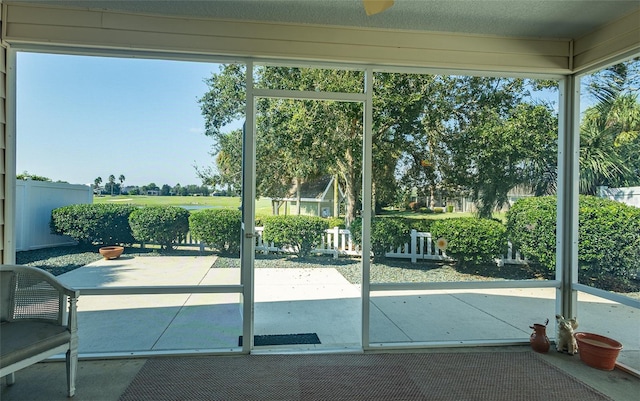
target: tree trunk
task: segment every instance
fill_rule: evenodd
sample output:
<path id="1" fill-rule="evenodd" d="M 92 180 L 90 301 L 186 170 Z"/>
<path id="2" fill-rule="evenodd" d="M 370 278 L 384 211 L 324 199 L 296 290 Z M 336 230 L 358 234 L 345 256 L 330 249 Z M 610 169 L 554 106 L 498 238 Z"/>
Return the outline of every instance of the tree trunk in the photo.
<path id="1" fill-rule="evenodd" d="M 297 210 L 297 215 L 301 215 L 301 193 L 300 189 L 302 184 L 302 180 L 298 178 L 296 178 L 296 190 Z"/>
<path id="2" fill-rule="evenodd" d="M 339 210 L 340 202 L 339 195 L 340 197 L 339 190 L 339 186 L 338 177 L 336 174 L 333 179 L 334 181 L 334 185 L 333 192 L 334 190 L 333 209 L 333 217 L 337 218 L 338 216 L 339 218 Z"/>
<path id="3" fill-rule="evenodd" d="M 356 201 L 355 184 L 356 176 L 353 158 L 352 150 L 348 148 L 345 152 L 345 164 L 342 169 L 343 176 L 345 183 L 345 190 L 346 208 L 345 222 L 348 228 L 355 218 L 356 216 Z"/>

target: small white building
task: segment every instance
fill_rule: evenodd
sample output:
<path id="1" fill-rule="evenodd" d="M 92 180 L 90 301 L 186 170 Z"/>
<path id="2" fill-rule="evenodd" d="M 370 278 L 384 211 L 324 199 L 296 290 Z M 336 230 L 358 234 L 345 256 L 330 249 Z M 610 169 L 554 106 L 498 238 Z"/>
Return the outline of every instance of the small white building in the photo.
<path id="1" fill-rule="evenodd" d="M 332 176 L 324 176 L 324 177 L 297 185 L 293 185 L 289 190 L 285 198 L 272 198 L 274 214 L 295 215 L 305 215 L 325 217 L 338 217 L 341 203 L 344 201 L 345 196 L 343 191 Z M 280 209 L 284 206 L 284 210 Z"/>

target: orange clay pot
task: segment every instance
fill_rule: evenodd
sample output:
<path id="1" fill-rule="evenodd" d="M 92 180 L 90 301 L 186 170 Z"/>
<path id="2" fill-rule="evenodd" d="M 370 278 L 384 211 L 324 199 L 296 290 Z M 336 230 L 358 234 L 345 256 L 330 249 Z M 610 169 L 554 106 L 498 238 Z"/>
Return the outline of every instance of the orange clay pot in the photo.
<path id="1" fill-rule="evenodd" d="M 587 365 L 598 369 L 610 371 L 614 369 L 616 360 L 622 347 L 621 343 L 613 339 L 596 334 L 584 332 L 577 332 L 575 336 L 578 346 L 578 350 L 581 360 Z"/>
<path id="2" fill-rule="evenodd" d="M 103 247 L 99 248 L 99 253 L 103 256 L 105 260 L 113 259 L 117 259 L 123 253 L 124 249 L 122 246 L 105 246 L 107 247 Z"/>

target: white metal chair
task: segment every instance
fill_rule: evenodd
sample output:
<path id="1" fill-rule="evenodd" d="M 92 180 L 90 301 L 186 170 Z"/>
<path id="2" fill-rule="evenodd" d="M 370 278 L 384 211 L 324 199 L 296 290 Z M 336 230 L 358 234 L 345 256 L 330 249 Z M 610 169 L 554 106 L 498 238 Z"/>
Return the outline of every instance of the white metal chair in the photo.
<path id="1" fill-rule="evenodd" d="M 32 267 L 12 265 L 1 265 L 0 270 L 0 377 L 6 376 L 7 385 L 12 385 L 15 381 L 14 372 L 57 354 L 66 353 L 67 386 L 69 398 L 74 396 L 78 354 L 77 318 L 76 304 L 80 292 L 62 284 L 52 275 L 44 270 Z"/>

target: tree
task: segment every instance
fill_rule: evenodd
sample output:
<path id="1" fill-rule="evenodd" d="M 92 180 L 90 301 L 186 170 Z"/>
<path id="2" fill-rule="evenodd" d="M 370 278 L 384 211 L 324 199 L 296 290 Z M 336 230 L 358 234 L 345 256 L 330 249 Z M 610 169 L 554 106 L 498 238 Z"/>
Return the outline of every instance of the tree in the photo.
<path id="1" fill-rule="evenodd" d="M 115 180 L 115 176 L 112 174 L 108 176 L 108 181 L 110 188 L 111 196 L 113 196 L 113 192 Z"/>
<path id="2" fill-rule="evenodd" d="M 337 175 L 344 189 L 347 200 L 346 213 L 348 222 L 355 217 L 361 190 L 362 121 L 363 111 L 360 104 L 335 102 L 281 99 L 261 99 L 258 105 L 257 187 L 259 195 L 282 197 L 290 187 L 326 174 Z M 391 179 L 402 148 L 406 143 L 405 132 L 418 129 L 425 102 L 429 99 L 420 92 L 415 94 L 416 88 L 428 87 L 430 82 L 436 81 L 433 76 L 388 74 L 378 74 L 376 78 L 376 87 L 388 107 L 374 107 L 376 114 L 374 130 L 374 154 L 378 155 L 374 177 L 375 191 L 379 199 L 394 199 L 395 180 Z M 205 132 L 216 139 L 216 164 L 222 180 L 228 182 L 240 178 L 241 132 L 222 133 L 222 128 L 230 122 L 243 117 L 245 104 L 244 66 L 228 65 L 207 80 L 210 90 L 200 100 L 202 112 L 205 117 Z M 259 70 L 257 86 L 271 88 L 355 92 L 363 90 L 364 81 L 362 72 L 278 67 L 269 67 Z"/>
<path id="3" fill-rule="evenodd" d="M 118 179 L 119 179 L 120 183 L 120 194 L 122 194 L 122 192 L 123 184 L 125 180 L 125 176 L 122 174 L 121 174 Z"/>
<path id="4" fill-rule="evenodd" d="M 103 181 L 101 177 L 97 177 L 94 181 L 95 187 L 96 192 L 98 190 L 100 185 L 102 182 Z"/>
<path id="5" fill-rule="evenodd" d="M 141 190 L 143 194 L 147 194 L 147 191 L 158 191 L 161 189 L 153 182 L 146 185 L 141 186 Z"/>
<path id="6" fill-rule="evenodd" d="M 482 214 L 489 215 L 494 207 L 504 203 L 507 191 L 517 185 L 543 186 L 544 181 L 535 177 L 535 168 L 554 174 L 556 138 L 551 133 L 558 129 L 549 106 L 516 107 L 530 92 L 526 81 L 521 79 L 443 76 L 410 74 L 376 73 L 374 77 L 373 162 L 373 193 L 376 210 L 395 201 L 400 184 L 426 188 L 432 199 L 436 190 L 468 191 L 481 206 Z M 346 221 L 350 222 L 360 208 L 361 190 L 363 111 L 359 103 L 281 99 L 260 99 L 257 106 L 257 195 L 280 197 L 292 186 L 329 174 L 338 176 L 346 197 Z M 241 177 L 241 131 L 225 133 L 221 129 L 230 122 L 243 117 L 245 104 L 244 66 L 227 65 L 206 81 L 210 89 L 200 100 L 207 135 L 215 137 L 216 172 L 230 182 Z M 263 88 L 359 92 L 364 86 L 363 72 L 279 67 L 263 67 L 256 75 L 256 85 Z M 544 125 L 538 128 L 526 122 L 529 117 Z M 520 138 L 510 145 L 513 135 Z M 528 150 L 515 149 L 525 145 Z"/>
<path id="7" fill-rule="evenodd" d="M 167 184 L 163 184 L 160 190 L 160 196 L 170 196 L 171 192 L 171 187 Z"/>
<path id="8" fill-rule="evenodd" d="M 508 200 L 508 192 L 519 185 L 541 190 L 541 184 L 537 183 L 540 164 L 556 166 L 557 138 L 557 120 L 545 106 L 522 103 L 509 110 L 508 115 L 502 116 L 487 109 L 483 115 L 483 122 L 452 133 L 448 143 L 451 156 L 447 179 L 469 189 L 471 197 L 476 204 L 479 217 L 490 218 L 494 209 L 505 205 Z"/>
<path id="9" fill-rule="evenodd" d="M 22 172 L 24 173 L 18 174 L 16 175 L 17 180 L 25 180 L 29 179 L 35 181 L 51 182 L 52 180 L 51 179 L 46 177 L 28 173 L 27 171 Z"/>
<path id="10" fill-rule="evenodd" d="M 596 195 L 598 186 L 631 186 L 640 185 L 640 124 L 640 105 L 638 101 L 638 85 L 640 81 L 640 59 L 636 58 L 613 66 L 596 73 L 586 79 L 587 91 L 596 101 L 595 105 L 585 110 L 580 129 L 580 175 L 579 188 L 581 194 Z"/>

